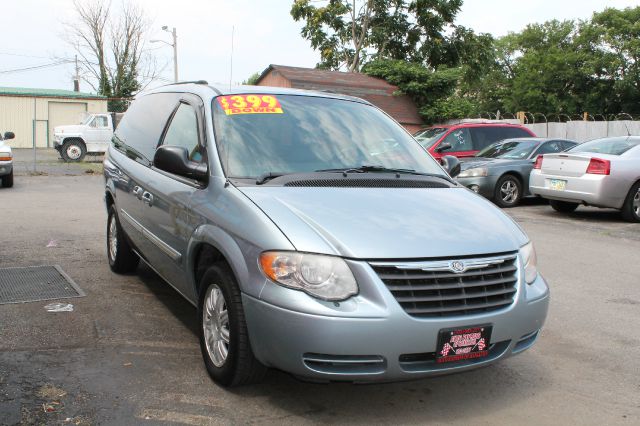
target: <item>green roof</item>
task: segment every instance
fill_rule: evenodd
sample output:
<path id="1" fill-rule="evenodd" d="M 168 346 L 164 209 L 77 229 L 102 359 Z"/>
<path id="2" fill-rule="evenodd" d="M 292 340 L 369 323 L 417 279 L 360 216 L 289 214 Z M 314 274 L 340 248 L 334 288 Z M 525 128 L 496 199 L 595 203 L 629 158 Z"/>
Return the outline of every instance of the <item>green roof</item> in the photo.
<path id="1" fill-rule="evenodd" d="M 50 89 L 31 88 L 13 87 L 0 87 L 0 96 L 22 96 L 45 97 L 70 98 L 93 98 L 108 99 L 105 96 L 88 93 L 71 91 L 70 90 Z"/>

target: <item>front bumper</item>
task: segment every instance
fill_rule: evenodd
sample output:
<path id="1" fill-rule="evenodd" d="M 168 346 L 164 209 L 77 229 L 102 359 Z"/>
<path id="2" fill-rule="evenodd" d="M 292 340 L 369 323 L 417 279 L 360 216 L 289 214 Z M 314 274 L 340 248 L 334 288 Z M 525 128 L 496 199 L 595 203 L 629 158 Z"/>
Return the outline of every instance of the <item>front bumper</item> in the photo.
<path id="1" fill-rule="evenodd" d="M 345 302 L 332 314 L 321 315 L 280 306 L 243 294 L 243 303 L 251 343 L 255 356 L 265 365 L 282 370 L 303 378 L 322 381 L 380 382 L 406 380 L 467 370 L 487 365 L 527 349 L 533 345 L 545 321 L 549 303 L 549 289 L 540 275 L 532 285 L 526 285 L 521 277 L 518 283 L 518 292 L 513 304 L 506 308 L 488 313 L 442 318 L 418 318 L 408 315 L 386 289 L 381 281 L 377 284 L 380 295 L 361 294 Z M 439 330 L 447 328 L 463 327 L 487 324 L 493 325 L 490 348 L 488 357 L 441 364 L 434 362 Z M 370 309 L 379 295 L 382 308 L 377 311 Z M 265 287 L 279 287 L 273 283 Z M 363 316 L 357 316 L 360 308 Z"/>
<path id="2" fill-rule="evenodd" d="M 13 165 L 12 161 L 1 161 L 0 164 L 0 176 L 5 176 L 11 174 L 13 170 Z"/>
<path id="3" fill-rule="evenodd" d="M 590 174 L 585 174 L 579 177 L 561 176 L 540 173 L 540 170 L 533 170 L 530 176 L 530 192 L 541 197 L 554 200 L 584 204 L 601 207 L 621 208 L 625 198 L 612 195 L 620 192 L 615 183 L 609 176 Z M 551 179 L 566 180 L 565 190 L 554 190 L 549 187 L 548 182 Z"/>
<path id="4" fill-rule="evenodd" d="M 498 176 L 484 176 L 482 177 L 461 177 L 456 178 L 459 183 L 479 194 L 486 198 L 491 199 L 494 197 L 496 184 L 497 184 Z"/>

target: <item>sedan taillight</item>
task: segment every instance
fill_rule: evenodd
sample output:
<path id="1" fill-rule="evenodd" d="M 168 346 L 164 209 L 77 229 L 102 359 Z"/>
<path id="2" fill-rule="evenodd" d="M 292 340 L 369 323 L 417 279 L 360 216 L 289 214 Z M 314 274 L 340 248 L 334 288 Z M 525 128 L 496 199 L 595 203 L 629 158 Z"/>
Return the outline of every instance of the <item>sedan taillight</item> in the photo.
<path id="1" fill-rule="evenodd" d="M 586 172 L 587 174 L 591 174 L 610 175 L 610 161 L 598 158 L 591 158 L 588 166 Z"/>
<path id="2" fill-rule="evenodd" d="M 543 155 L 538 155 L 537 157 L 533 168 L 536 169 L 541 169 L 542 165 L 543 157 Z"/>

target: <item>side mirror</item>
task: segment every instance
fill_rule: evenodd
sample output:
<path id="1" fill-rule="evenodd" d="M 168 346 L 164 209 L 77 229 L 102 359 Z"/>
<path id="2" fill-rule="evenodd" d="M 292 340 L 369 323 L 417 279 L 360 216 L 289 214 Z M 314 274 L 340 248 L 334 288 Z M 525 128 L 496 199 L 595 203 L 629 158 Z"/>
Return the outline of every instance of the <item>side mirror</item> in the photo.
<path id="1" fill-rule="evenodd" d="M 3 136 L 3 139 L 6 140 L 14 139 L 15 137 L 15 136 L 14 132 L 13 132 L 7 131 L 9 132 L 5 132 Z"/>
<path id="2" fill-rule="evenodd" d="M 154 157 L 154 166 L 159 169 L 172 174 L 200 181 L 206 181 L 208 177 L 207 164 L 190 161 L 188 157 L 188 151 L 185 147 L 171 146 L 160 146 L 156 151 Z"/>
<path id="3" fill-rule="evenodd" d="M 460 162 L 457 157 L 446 155 L 441 158 L 442 165 L 451 177 L 453 178 L 460 174 L 461 166 Z"/>
<path id="4" fill-rule="evenodd" d="M 439 153 L 440 153 L 443 151 L 444 151 L 448 150 L 452 148 L 452 145 L 448 142 L 443 142 L 434 150 Z"/>

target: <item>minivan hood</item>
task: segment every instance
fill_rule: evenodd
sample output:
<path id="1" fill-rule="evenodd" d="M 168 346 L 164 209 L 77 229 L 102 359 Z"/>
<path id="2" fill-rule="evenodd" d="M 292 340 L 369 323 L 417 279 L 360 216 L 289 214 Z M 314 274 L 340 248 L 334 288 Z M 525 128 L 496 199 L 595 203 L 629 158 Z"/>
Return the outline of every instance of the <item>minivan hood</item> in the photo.
<path id="1" fill-rule="evenodd" d="M 397 259 L 466 256 L 515 251 L 529 240 L 515 222 L 486 200 L 464 188 L 445 188 L 425 189 L 403 188 L 312 188 L 257 186 L 238 188 L 247 196 L 278 226 L 298 251 L 331 254 L 360 259 Z"/>

